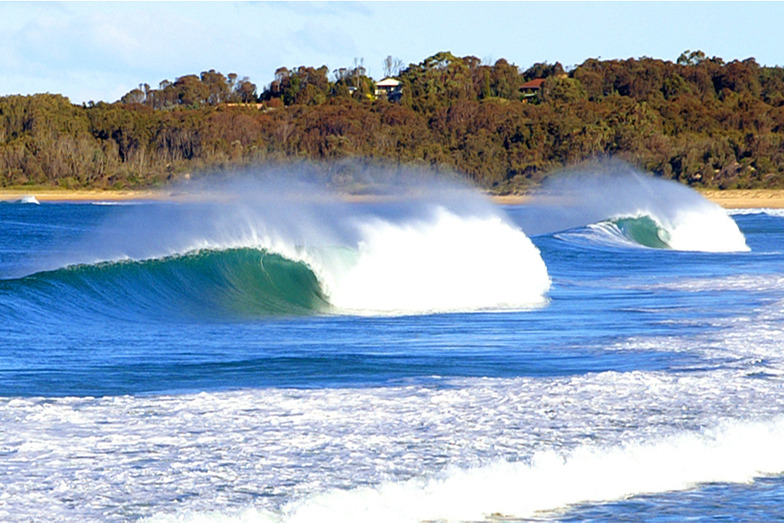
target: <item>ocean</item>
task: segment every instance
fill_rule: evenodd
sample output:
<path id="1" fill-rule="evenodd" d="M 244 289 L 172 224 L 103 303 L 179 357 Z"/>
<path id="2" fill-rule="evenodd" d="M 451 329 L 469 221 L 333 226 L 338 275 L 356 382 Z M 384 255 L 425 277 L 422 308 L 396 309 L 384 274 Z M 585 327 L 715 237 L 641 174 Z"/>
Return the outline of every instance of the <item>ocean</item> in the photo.
<path id="1" fill-rule="evenodd" d="M 496 205 L 474 190 L 443 185 L 349 203 L 321 190 L 266 183 L 230 184 L 164 201 L 39 203 L 33 198 L 0 204 L 0 521 L 465 522 L 551 520 L 782 519 L 784 507 L 784 211 L 768 209 L 723 210 L 685 187 L 637 175 L 558 186 L 526 205 Z"/>

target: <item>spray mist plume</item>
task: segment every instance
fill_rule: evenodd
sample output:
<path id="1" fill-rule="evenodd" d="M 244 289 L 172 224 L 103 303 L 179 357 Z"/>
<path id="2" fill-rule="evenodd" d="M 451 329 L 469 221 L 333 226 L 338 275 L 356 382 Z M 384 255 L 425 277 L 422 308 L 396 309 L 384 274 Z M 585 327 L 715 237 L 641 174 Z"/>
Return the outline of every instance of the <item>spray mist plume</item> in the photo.
<path id="1" fill-rule="evenodd" d="M 67 254 L 59 254 L 41 270 L 54 271 L 53 279 L 70 282 L 89 294 L 95 287 L 124 289 L 124 302 L 174 303 L 185 298 L 190 309 L 202 315 L 213 310 L 252 315 L 321 312 L 357 314 L 399 314 L 531 308 L 543 304 L 550 280 L 538 249 L 504 213 L 478 192 L 451 180 L 379 173 L 375 181 L 372 173 L 364 172 L 365 196 L 347 201 L 312 180 L 319 174 L 279 169 L 220 179 L 205 179 L 174 188 L 171 201 L 126 206 L 104 224 L 97 233 Z"/>
<path id="2" fill-rule="evenodd" d="M 528 235 L 532 236 L 564 231 L 588 226 L 593 234 L 593 240 L 685 251 L 726 252 L 748 251 L 744 236 L 724 209 L 706 199 L 692 189 L 676 182 L 647 176 L 620 162 L 608 161 L 573 168 L 552 176 L 532 195 L 530 202 L 518 216 L 517 221 Z"/>

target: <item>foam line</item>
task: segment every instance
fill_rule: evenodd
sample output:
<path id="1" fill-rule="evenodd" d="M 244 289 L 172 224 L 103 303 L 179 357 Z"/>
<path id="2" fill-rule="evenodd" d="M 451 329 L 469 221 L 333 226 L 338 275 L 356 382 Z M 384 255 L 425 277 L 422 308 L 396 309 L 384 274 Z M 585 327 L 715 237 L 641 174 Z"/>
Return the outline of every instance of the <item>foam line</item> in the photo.
<path id="1" fill-rule="evenodd" d="M 550 451 L 538 453 L 527 463 L 500 462 L 477 469 L 447 471 L 439 478 L 385 484 L 375 488 L 361 488 L 350 491 L 332 491 L 287 507 L 280 521 L 295 523 L 318 521 L 327 522 L 352 522 L 371 521 L 392 523 L 419 522 L 424 520 L 481 521 L 493 515 L 515 518 L 531 517 L 540 512 L 562 509 L 580 503 L 610 501 L 641 494 L 690 489 L 707 482 L 746 483 L 762 475 L 784 473 L 784 419 L 766 423 L 726 423 L 700 433 L 683 433 L 656 441 L 630 444 L 608 448 L 586 445 L 566 454 Z"/>
<path id="2" fill-rule="evenodd" d="M 371 521 L 381 523 L 418 523 L 424 521 L 485 521 L 491 518 L 523 519 L 585 503 L 614 501 L 632 496 L 693 489 L 704 483 L 749 483 L 759 476 L 784 473 L 784 418 L 769 422 L 726 422 L 701 432 L 685 432 L 654 441 L 637 442 L 606 448 L 593 445 L 583 445 L 568 453 L 549 451 L 537 453 L 527 462 L 512 463 L 500 461 L 480 468 L 447 470 L 435 478 L 386 483 L 379 486 L 331 491 L 291 503 L 277 513 L 250 507 L 240 512 L 192 512 L 156 515 L 147 520 L 154 522 L 176 522 L 254 521 L 288 523 L 357 523 Z"/>

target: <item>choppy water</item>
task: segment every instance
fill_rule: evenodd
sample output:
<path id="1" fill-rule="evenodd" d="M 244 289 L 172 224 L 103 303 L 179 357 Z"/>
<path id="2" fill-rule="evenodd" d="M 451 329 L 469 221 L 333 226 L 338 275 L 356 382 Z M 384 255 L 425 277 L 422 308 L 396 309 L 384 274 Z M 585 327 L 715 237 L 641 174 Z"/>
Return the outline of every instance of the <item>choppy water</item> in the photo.
<path id="1" fill-rule="evenodd" d="M 61 204 L 0 204 L 0 518 L 4 520 L 116 521 L 149 518 L 154 521 L 482 521 L 531 519 L 780 518 L 784 515 L 784 212 L 760 209 L 727 214 L 695 196 L 662 186 L 653 188 L 673 199 L 626 202 L 630 209 L 582 212 L 582 225 L 544 226 L 564 208 L 494 206 L 475 195 L 431 196 L 404 202 L 354 205 L 327 200 L 290 204 L 280 194 L 209 203 Z"/>

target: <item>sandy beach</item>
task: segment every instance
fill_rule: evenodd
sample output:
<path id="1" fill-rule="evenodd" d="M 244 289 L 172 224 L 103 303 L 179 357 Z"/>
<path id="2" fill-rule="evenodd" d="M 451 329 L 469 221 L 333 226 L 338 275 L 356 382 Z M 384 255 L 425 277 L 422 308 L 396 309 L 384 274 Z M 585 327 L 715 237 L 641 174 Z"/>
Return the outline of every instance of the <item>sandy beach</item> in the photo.
<path id="1" fill-rule="evenodd" d="M 170 192 L 164 191 L 142 190 L 75 190 L 43 189 L 0 189 L 0 201 L 16 201 L 26 197 L 34 197 L 39 201 L 62 201 L 69 202 L 92 201 L 118 201 L 166 199 L 171 196 Z"/>
<path id="2" fill-rule="evenodd" d="M 753 190 L 704 190 L 700 192 L 704 197 L 716 203 L 725 208 L 784 208 L 784 190 L 780 189 L 755 189 Z"/>
<path id="3" fill-rule="evenodd" d="M 70 202 L 91 201 L 167 200 L 177 198 L 177 193 L 171 190 L 93 190 L 19 189 L 0 189 L 0 201 L 15 201 L 26 197 L 33 196 L 39 201 L 66 201 Z M 725 208 L 784 208 L 784 189 L 756 189 L 754 190 L 703 190 L 699 191 L 704 197 Z M 527 200 L 526 195 L 493 195 L 492 199 L 495 203 L 507 205 L 524 204 Z M 353 201 L 365 201 L 365 197 L 349 196 L 346 200 Z"/>

